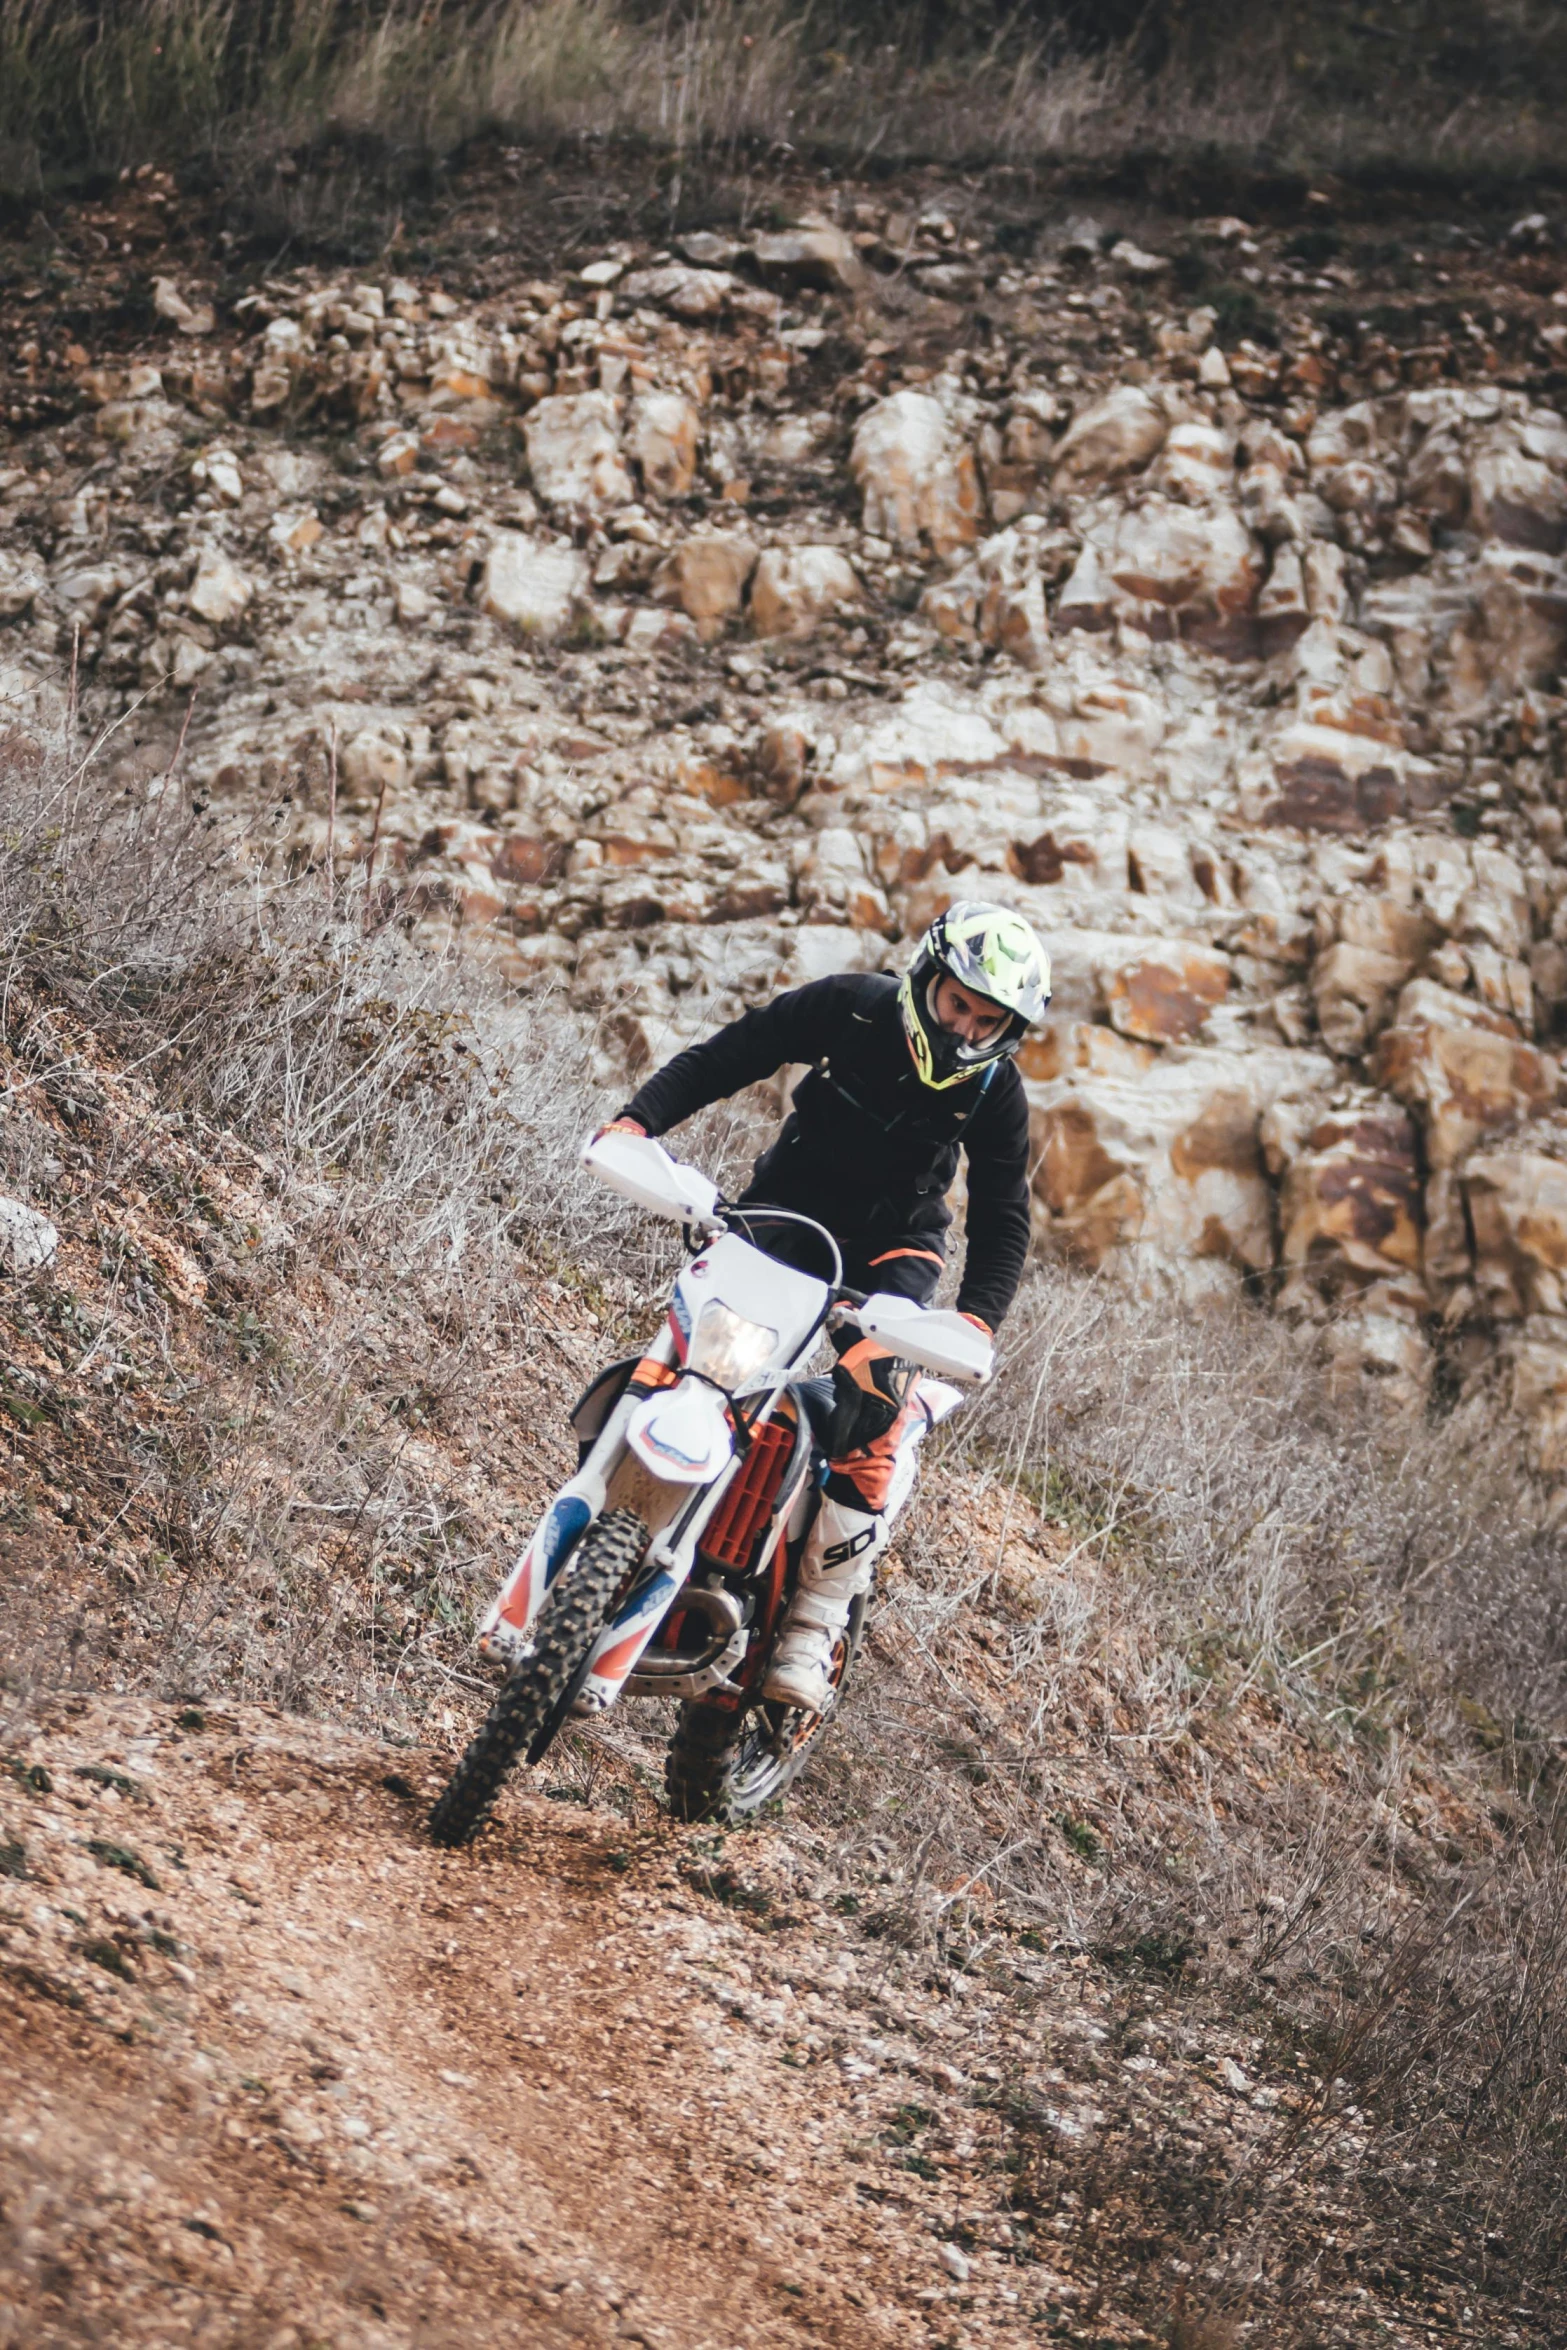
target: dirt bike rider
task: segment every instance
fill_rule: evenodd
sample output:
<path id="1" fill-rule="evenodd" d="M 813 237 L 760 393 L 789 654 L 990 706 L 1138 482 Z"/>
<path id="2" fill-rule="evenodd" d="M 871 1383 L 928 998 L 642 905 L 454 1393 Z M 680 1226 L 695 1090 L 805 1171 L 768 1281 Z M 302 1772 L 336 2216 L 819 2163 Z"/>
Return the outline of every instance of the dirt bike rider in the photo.
<path id="1" fill-rule="evenodd" d="M 944 1269 L 948 1206 L 960 1146 L 968 1159 L 967 1247 L 957 1310 L 992 1335 L 1018 1289 L 1029 1237 L 1027 1101 L 1012 1055 L 1051 999 L 1048 955 L 1021 916 L 999 905 L 963 900 L 934 920 L 901 982 L 886 974 L 841 974 L 786 992 L 678 1055 L 637 1090 L 613 1126 L 658 1137 L 699 1110 L 791 1064 L 809 1063 L 781 1133 L 757 1161 L 741 1204 L 792 1209 L 825 1223 L 841 1247 L 846 1285 L 929 1301 Z M 891 1527 L 885 1510 L 902 1450 L 926 1432 L 912 1370 L 877 1340 L 848 1342 L 833 1373 L 833 1414 L 820 1436 L 829 1463 L 822 1503 L 801 1561 L 799 1584 L 769 1664 L 763 1697 L 818 1712 L 830 1700 L 832 1655 L 855 1598 L 869 1591 Z M 799 1245 L 783 1222 L 754 1236 L 772 1254 L 791 1260 Z"/>

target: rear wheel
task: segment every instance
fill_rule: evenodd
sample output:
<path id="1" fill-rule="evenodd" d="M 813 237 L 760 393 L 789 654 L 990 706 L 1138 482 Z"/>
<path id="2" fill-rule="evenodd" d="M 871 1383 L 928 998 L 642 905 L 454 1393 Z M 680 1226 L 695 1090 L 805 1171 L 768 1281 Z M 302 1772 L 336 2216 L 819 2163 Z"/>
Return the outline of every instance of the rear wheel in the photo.
<path id="1" fill-rule="evenodd" d="M 583 1682 L 597 1636 L 635 1577 L 648 1543 L 648 1526 L 630 1510 L 615 1510 L 589 1528 L 544 1601 L 532 1628 L 532 1652 L 518 1663 L 430 1813 L 428 1826 L 433 1842 L 453 1848 L 468 1843 L 482 1826 L 510 1769 L 521 1758 L 532 1764 L 540 1759 L 561 1726 Z"/>
<path id="2" fill-rule="evenodd" d="M 815 1713 L 764 1701 L 736 1712 L 699 1699 L 683 1703 L 666 1762 L 666 1790 L 671 1812 L 680 1820 L 737 1823 L 755 1815 L 786 1792 L 805 1766 L 835 1714 L 844 1684 L 861 1646 L 865 1601 L 855 1601 L 850 1622 L 835 1649 L 832 1668 L 834 1695 L 825 1712 Z"/>

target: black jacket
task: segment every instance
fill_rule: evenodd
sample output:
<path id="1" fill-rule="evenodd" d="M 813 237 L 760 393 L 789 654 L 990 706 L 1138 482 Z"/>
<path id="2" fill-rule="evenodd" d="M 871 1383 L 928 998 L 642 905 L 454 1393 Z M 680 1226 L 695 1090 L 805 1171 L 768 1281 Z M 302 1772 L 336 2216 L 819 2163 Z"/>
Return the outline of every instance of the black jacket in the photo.
<path id="1" fill-rule="evenodd" d="M 779 1136 L 756 1163 L 750 1197 L 813 1215 L 830 1228 L 848 1256 L 864 1257 L 905 1239 L 923 1236 L 936 1249 L 952 1219 L 945 1198 L 956 1176 L 960 1145 L 968 1158 L 967 1252 L 958 1305 L 996 1327 L 1016 1294 L 1029 1242 L 1028 1113 L 1023 1083 L 1011 1059 L 991 1065 L 990 1074 L 938 1092 L 920 1084 L 903 1032 L 894 977 L 845 974 L 788 991 L 683 1052 L 641 1086 L 622 1112 L 658 1136 L 701 1109 L 792 1063 L 810 1063 Z"/>

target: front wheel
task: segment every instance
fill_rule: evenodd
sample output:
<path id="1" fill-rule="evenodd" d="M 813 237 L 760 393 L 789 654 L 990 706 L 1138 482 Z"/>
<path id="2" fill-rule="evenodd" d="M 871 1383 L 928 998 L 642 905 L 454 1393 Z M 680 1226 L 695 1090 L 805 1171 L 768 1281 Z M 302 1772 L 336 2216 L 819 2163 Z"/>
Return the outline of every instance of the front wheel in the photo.
<path id="1" fill-rule="evenodd" d="M 805 1766 L 837 1710 L 842 1690 L 861 1646 L 865 1600 L 854 1602 L 849 1625 L 835 1648 L 832 1667 L 833 1698 L 824 1712 L 816 1713 L 765 1701 L 735 1711 L 699 1699 L 683 1702 L 666 1762 L 666 1791 L 672 1815 L 685 1822 L 741 1823 L 784 1795 Z"/>
<path id="2" fill-rule="evenodd" d="M 531 1763 L 539 1760 L 561 1726 L 581 1686 L 599 1633 L 636 1575 L 649 1541 L 647 1525 L 634 1512 L 613 1510 L 589 1528 L 542 1603 L 531 1632 L 531 1652 L 516 1665 L 431 1812 L 428 1825 L 432 1841 L 449 1848 L 464 1845 L 476 1835 L 490 1811 L 511 1768 L 521 1756 Z"/>

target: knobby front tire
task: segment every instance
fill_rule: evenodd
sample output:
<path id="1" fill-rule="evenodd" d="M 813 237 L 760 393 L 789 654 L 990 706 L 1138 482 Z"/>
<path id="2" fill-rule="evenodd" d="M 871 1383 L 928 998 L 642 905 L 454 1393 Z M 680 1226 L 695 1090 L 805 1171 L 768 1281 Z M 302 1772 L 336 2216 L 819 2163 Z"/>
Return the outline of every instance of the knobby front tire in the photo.
<path id="1" fill-rule="evenodd" d="M 564 1720 L 584 1676 L 584 1669 L 602 1628 L 640 1566 L 648 1541 L 648 1526 L 633 1511 L 611 1511 L 589 1528 L 544 1601 L 532 1627 L 532 1652 L 515 1667 L 430 1813 L 428 1825 L 432 1841 L 451 1848 L 466 1844 L 478 1833 L 519 1757 L 533 1763 L 541 1757 Z"/>

